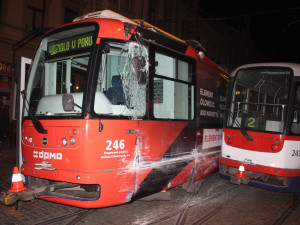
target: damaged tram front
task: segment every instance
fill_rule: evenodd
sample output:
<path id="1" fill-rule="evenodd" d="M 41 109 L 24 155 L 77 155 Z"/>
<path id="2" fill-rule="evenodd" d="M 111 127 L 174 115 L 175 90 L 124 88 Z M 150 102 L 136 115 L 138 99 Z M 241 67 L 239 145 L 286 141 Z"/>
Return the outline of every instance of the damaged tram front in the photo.
<path id="1" fill-rule="evenodd" d="M 217 170 L 221 139 L 216 139 L 221 133 L 222 115 L 219 108 L 220 99 L 225 99 L 225 90 L 227 83 L 227 74 L 207 58 L 200 59 L 198 52 L 186 43 L 167 35 L 152 31 L 133 21 L 113 13 L 114 19 L 110 19 L 105 13 L 111 14 L 110 10 L 89 14 L 77 19 L 72 23 L 50 31 L 42 40 L 33 62 L 26 91 L 22 94 L 25 99 L 22 127 L 22 160 L 21 172 L 25 177 L 25 183 L 28 188 L 41 190 L 36 194 L 46 200 L 86 208 L 102 207 L 121 204 L 174 187 L 188 181 L 193 183 Z M 201 112 L 211 112 L 216 110 L 211 124 L 203 125 L 208 113 L 200 118 Z M 209 80 L 205 85 L 196 75 L 197 69 L 202 71 L 203 80 Z M 214 102 L 212 107 L 202 102 Z M 207 97 L 202 93 L 211 93 Z M 202 140 L 211 140 L 207 144 Z"/>

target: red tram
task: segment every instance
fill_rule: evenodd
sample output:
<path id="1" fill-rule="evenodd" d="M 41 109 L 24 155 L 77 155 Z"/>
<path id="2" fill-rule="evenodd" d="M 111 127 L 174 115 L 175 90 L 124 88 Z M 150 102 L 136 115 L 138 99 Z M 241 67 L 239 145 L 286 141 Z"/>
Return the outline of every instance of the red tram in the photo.
<path id="1" fill-rule="evenodd" d="M 228 95 L 227 111 L 225 117 L 224 130 L 222 148 L 222 156 L 220 160 L 220 173 L 222 178 L 231 179 L 232 183 L 240 182 L 252 186 L 283 192 L 300 192 L 300 128 L 300 65 L 293 63 L 260 63 L 244 65 L 235 70 L 230 77 L 230 91 Z M 242 162 L 243 164 L 244 174 L 242 178 L 236 179 L 235 175 Z"/>
<path id="2" fill-rule="evenodd" d="M 42 40 L 32 65 L 26 91 L 22 125 L 22 161 L 21 172 L 25 177 L 25 186 L 33 188 L 47 187 L 42 194 L 42 198 L 49 201 L 85 208 L 103 207 L 121 204 L 152 194 L 166 190 L 187 182 L 193 183 L 217 171 L 221 147 L 222 124 L 224 115 L 226 89 L 228 82 L 228 73 L 207 58 L 195 47 L 143 21 L 131 20 L 111 11 L 106 10 L 89 14 L 75 19 L 73 23 L 61 26 L 48 32 Z"/>

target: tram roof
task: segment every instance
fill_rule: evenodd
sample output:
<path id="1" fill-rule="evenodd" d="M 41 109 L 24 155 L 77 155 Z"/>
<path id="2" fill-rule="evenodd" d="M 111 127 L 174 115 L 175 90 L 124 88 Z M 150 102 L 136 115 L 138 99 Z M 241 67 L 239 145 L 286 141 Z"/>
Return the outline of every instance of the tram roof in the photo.
<path id="1" fill-rule="evenodd" d="M 131 24 L 138 25 L 136 22 L 120 14 L 110 10 L 101 10 L 103 11 L 98 11 L 89 13 L 78 17 L 73 20 L 73 22 L 85 20 L 90 19 L 94 19 L 98 18 L 111 19 L 120 20 L 118 21 L 126 22 Z"/>
<path id="2" fill-rule="evenodd" d="M 270 62 L 266 63 L 255 63 L 242 65 L 233 70 L 231 74 L 230 73 L 230 77 L 234 77 L 238 70 L 246 68 L 257 67 L 287 67 L 292 69 L 294 74 L 294 76 L 299 76 L 300 78 L 300 64 L 295 63 L 281 62 Z"/>
<path id="3" fill-rule="evenodd" d="M 149 40 L 155 38 L 157 42 L 166 46 L 172 46 L 171 48 L 179 52 L 186 53 L 189 45 L 195 52 L 195 57 L 198 56 L 200 60 L 211 67 L 212 67 L 219 71 L 228 79 L 227 74 L 229 74 L 226 69 L 221 67 L 211 60 L 205 56 L 200 56 L 200 54 L 206 51 L 200 43 L 194 40 L 185 41 L 145 21 L 141 19 L 130 19 L 115 12 L 110 10 L 101 10 L 103 11 L 92 12 L 78 17 L 73 20 L 73 22 L 77 22 L 92 19 L 111 19 L 116 20 L 135 25 L 139 31 L 146 37 L 149 36 Z"/>

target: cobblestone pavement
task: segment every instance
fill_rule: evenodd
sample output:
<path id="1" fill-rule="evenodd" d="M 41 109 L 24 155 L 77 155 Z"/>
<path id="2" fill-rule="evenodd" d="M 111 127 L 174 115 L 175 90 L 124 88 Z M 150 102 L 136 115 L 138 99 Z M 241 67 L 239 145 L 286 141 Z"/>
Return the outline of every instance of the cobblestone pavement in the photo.
<path id="1" fill-rule="evenodd" d="M 171 196 L 171 201 L 137 201 L 128 204 L 112 207 L 89 210 L 53 203 L 38 199 L 31 202 L 24 202 L 14 214 L 10 211 L 15 207 L 0 205 L 0 224 L 10 225 L 55 224 L 62 224 L 121 225 L 160 224 L 158 225 L 171 224 L 229 224 L 267 224 L 279 224 L 292 225 L 300 224 L 300 220 L 298 216 L 300 211 L 299 200 L 295 194 L 289 193 L 280 193 L 244 186 L 237 186 L 229 184 L 229 182 L 220 178 L 217 172 L 204 180 L 199 192 L 195 194 L 185 192 L 179 187 L 170 190 Z M 6 190 L 10 188 L 12 169 L 15 164 L 15 149 L 5 149 L 4 156 L 0 158 L 0 191 Z M 52 219 L 65 216 L 62 220 L 51 221 Z M 278 218 L 286 219 L 282 222 Z M 86 216 L 81 218 L 78 216 Z"/>

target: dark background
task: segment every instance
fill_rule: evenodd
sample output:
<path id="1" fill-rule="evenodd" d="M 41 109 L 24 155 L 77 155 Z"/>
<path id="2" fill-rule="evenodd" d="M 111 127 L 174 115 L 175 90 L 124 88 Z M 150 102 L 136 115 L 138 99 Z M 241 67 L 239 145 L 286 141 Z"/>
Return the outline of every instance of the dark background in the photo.
<path id="1" fill-rule="evenodd" d="M 200 6 L 207 12 L 202 13 L 205 18 L 215 18 L 221 23 L 228 23 L 233 26 L 243 34 L 248 35 L 253 39 L 257 46 L 266 56 L 266 61 L 274 61 L 293 62 L 300 63 L 300 1 L 293 1 L 287 0 L 283 1 L 257 0 L 200 0 Z"/>

